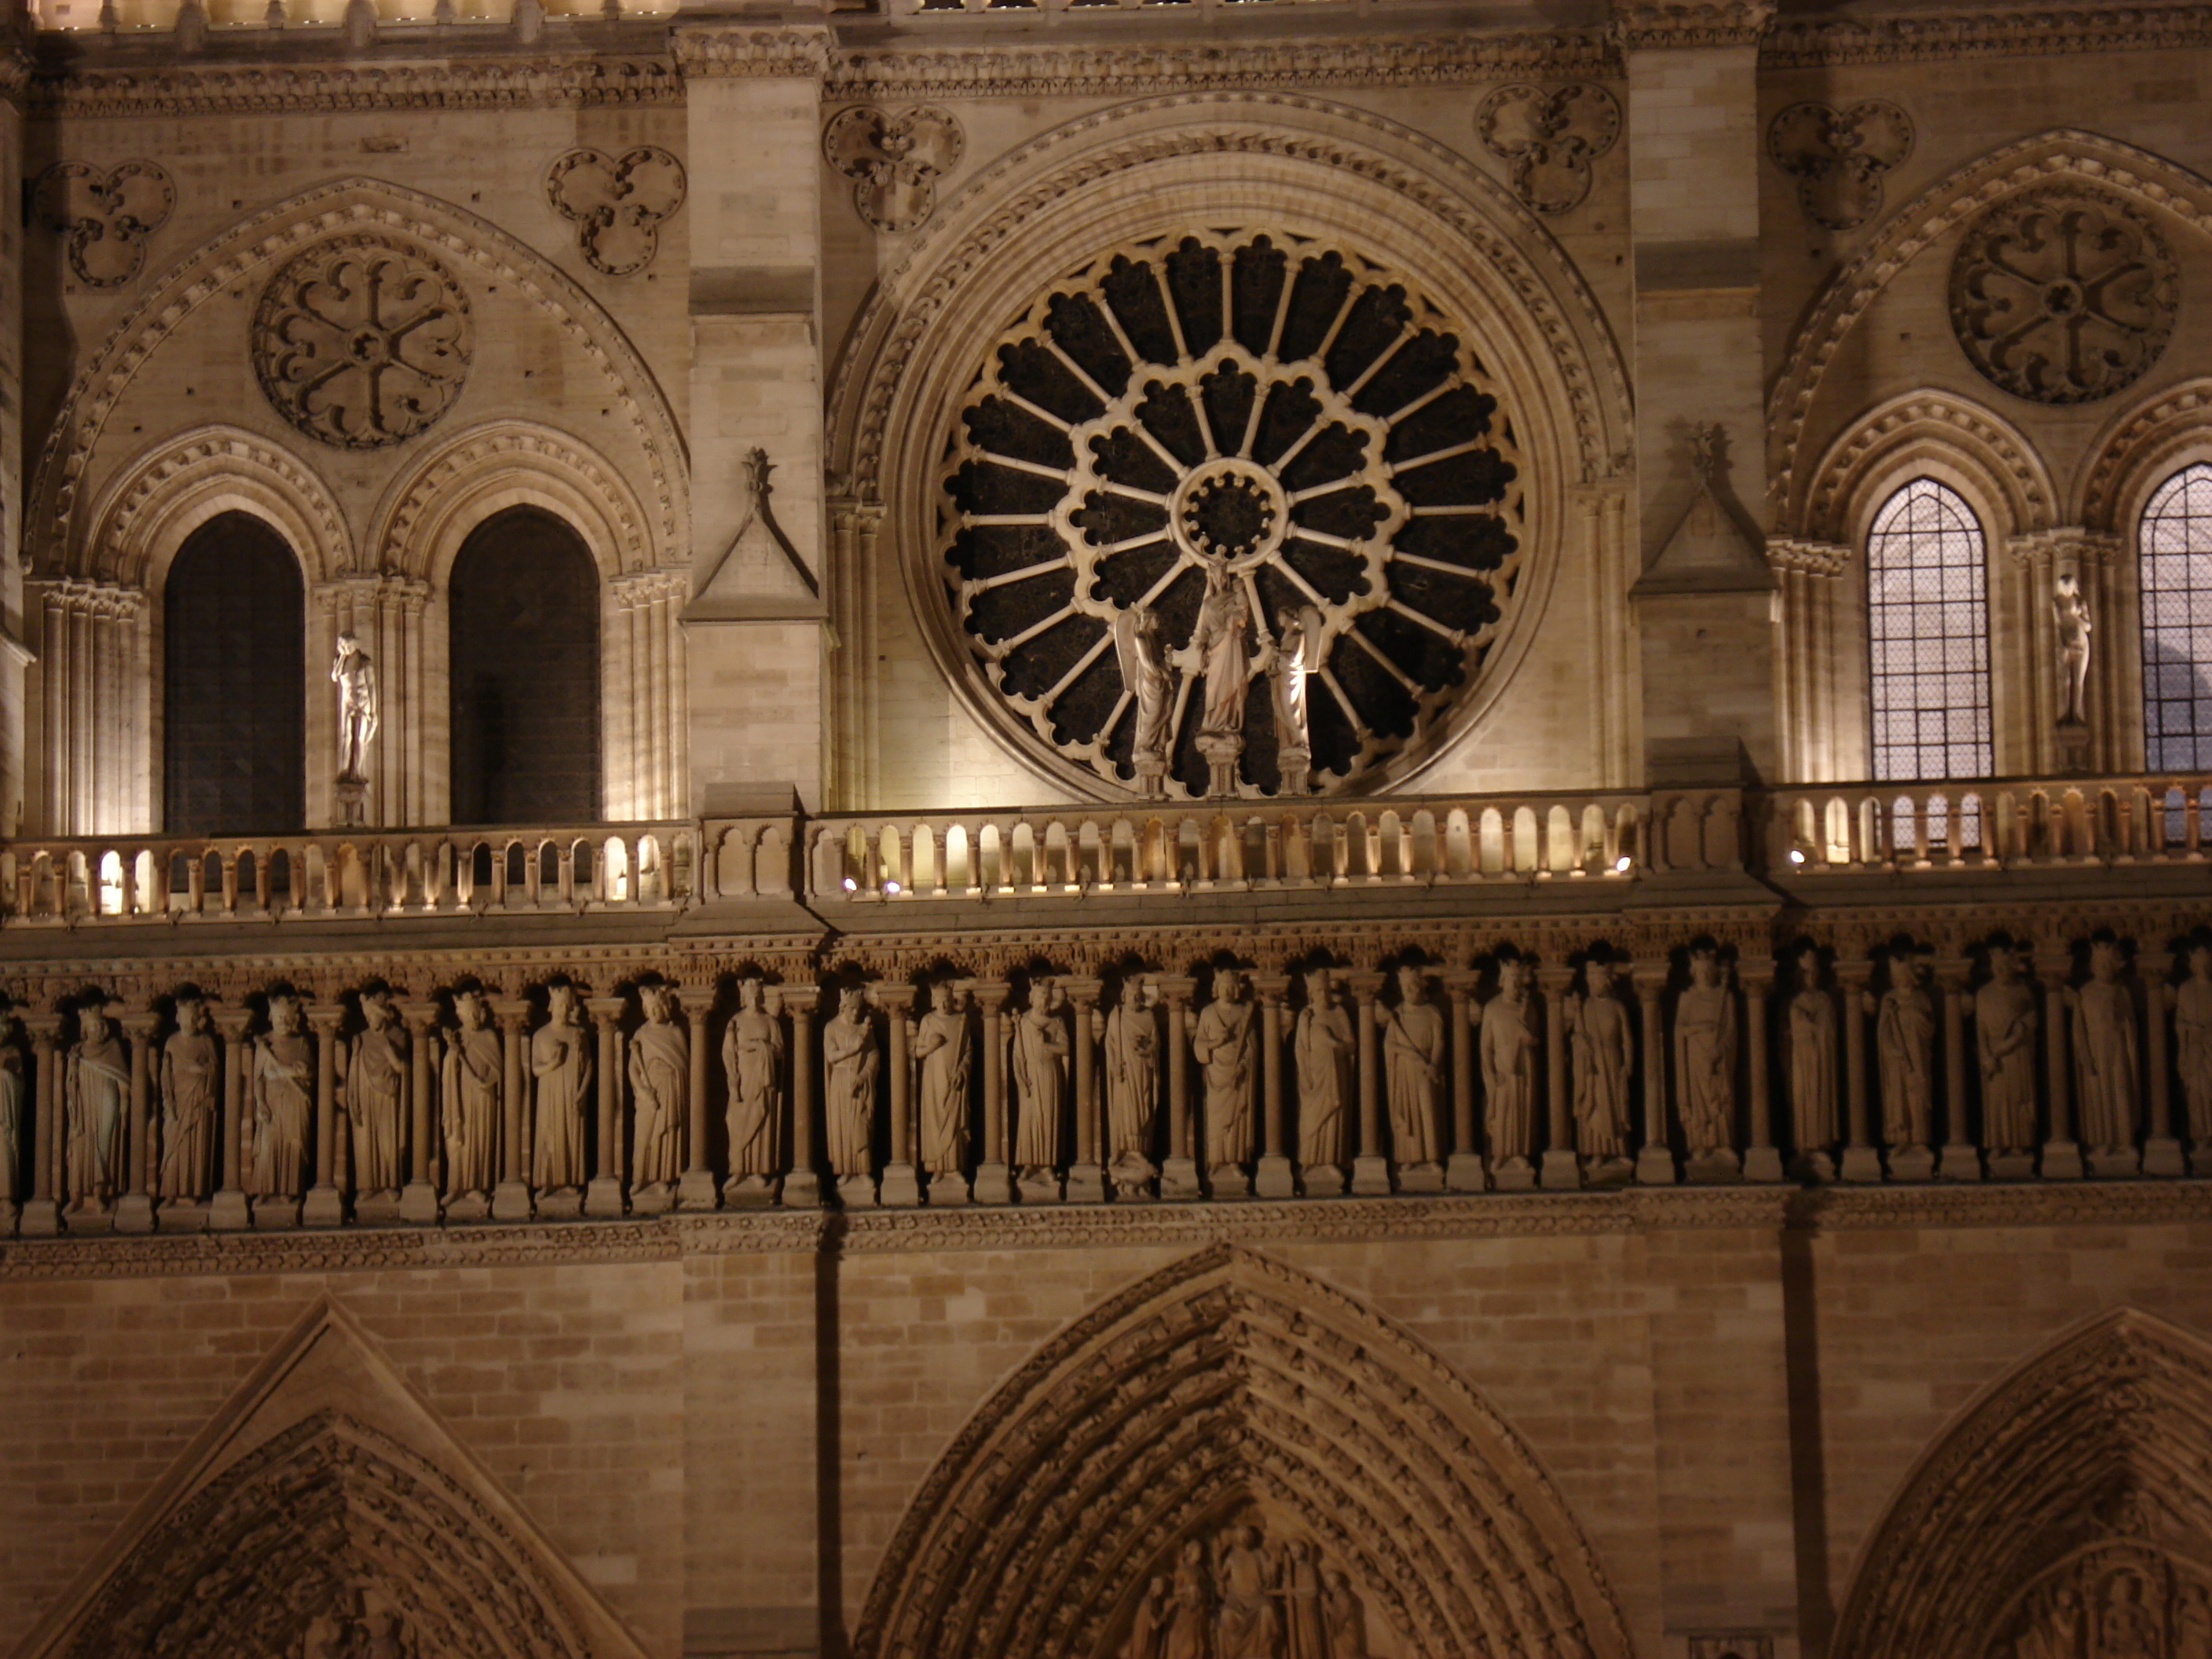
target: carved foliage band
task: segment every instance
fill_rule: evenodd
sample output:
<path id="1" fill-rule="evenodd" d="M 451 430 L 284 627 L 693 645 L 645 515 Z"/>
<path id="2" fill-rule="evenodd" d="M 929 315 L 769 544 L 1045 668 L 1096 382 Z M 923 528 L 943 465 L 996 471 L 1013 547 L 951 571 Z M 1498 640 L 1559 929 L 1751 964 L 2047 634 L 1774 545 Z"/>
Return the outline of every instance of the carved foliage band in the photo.
<path id="1" fill-rule="evenodd" d="M 1831 230 L 1845 231 L 1863 223 L 1879 210 L 1882 200 L 1882 176 L 1910 159 L 1916 134 L 1910 117 L 1896 103 L 1877 99 L 1863 100 L 1841 110 L 1815 100 L 1793 104 L 1778 113 L 1768 130 L 1768 151 L 1779 168 L 1796 179 L 1800 204 L 1812 221 Z"/>
<path id="2" fill-rule="evenodd" d="M 2160 358 L 2174 325 L 2178 271 L 2165 240 L 2146 216 L 2113 195 L 2080 190 L 2035 191 L 2001 204 L 1969 228 L 1954 258 L 1949 302 L 1954 328 L 1970 362 L 1993 384 L 2039 404 L 2067 404 L 2101 399 L 2134 382 Z"/>
<path id="3" fill-rule="evenodd" d="M 963 131 L 951 112 L 933 106 L 918 106 L 894 114 L 866 106 L 848 108 L 830 120 L 824 134 L 824 153 L 831 166 L 852 182 L 855 208 L 868 224 L 879 231 L 902 234 L 925 222 L 934 209 L 936 181 L 957 166 L 965 149 Z"/>
<path id="4" fill-rule="evenodd" d="M 106 171 L 77 161 L 56 163 L 40 176 L 33 191 L 33 213 L 47 228 L 60 235 L 69 267 L 78 280 L 93 288 L 118 287 L 136 276 L 143 266 L 146 243 L 170 217 L 175 201 L 173 185 L 163 168 L 150 161 L 126 161 Z"/>
<path id="5" fill-rule="evenodd" d="M 686 195 L 686 175 L 680 161 L 663 148 L 647 145 L 633 148 L 616 158 L 589 147 L 568 150 L 553 163 L 546 177 L 547 199 L 558 214 L 578 227 L 579 246 L 587 263 L 605 275 L 624 276 L 643 270 L 658 253 L 658 227 L 680 210 Z"/>
<path id="6" fill-rule="evenodd" d="M 468 301 L 454 277 L 432 258 L 380 237 L 359 235 L 317 243 L 282 269 L 264 290 L 253 322 L 252 339 L 255 369 L 269 401 L 300 431 L 334 447 L 363 449 L 389 446 L 410 437 L 438 421 L 459 395 L 470 363 L 473 331 Z"/>
<path id="7" fill-rule="evenodd" d="M 1611 94 L 1596 84 L 1579 83 L 1548 90 L 1526 82 L 1497 88 L 1479 106 L 1475 119 L 1477 134 L 1491 154 L 1509 164 L 1515 192 L 1540 213 L 1559 214 L 1574 208 L 1587 197 L 1592 180 L 1592 162 L 1614 147 L 1620 127 L 1620 111 Z"/>

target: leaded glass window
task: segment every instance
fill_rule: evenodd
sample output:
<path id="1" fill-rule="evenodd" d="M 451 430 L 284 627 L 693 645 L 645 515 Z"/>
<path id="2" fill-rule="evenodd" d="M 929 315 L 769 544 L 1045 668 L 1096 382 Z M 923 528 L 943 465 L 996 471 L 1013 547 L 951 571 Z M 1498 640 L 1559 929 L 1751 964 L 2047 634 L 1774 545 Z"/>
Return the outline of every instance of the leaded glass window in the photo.
<path id="1" fill-rule="evenodd" d="M 1881 508 L 1869 538 L 1868 560 L 1873 772 L 1879 781 L 1983 777 L 1993 771 L 1984 538 L 1978 520 L 1963 498 L 1938 482 L 1923 477 L 1899 489 Z"/>
<path id="2" fill-rule="evenodd" d="M 2146 762 L 2153 771 L 2212 768 L 2212 466 L 2198 462 L 2174 474 L 2154 493 L 2140 521 L 2139 550 Z"/>

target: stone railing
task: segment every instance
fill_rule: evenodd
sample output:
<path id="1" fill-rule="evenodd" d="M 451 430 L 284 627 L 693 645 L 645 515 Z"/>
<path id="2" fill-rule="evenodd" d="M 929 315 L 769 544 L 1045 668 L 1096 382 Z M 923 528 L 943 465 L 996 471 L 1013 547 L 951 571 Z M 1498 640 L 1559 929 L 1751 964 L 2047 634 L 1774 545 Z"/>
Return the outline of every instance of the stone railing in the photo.
<path id="1" fill-rule="evenodd" d="M 1291 11 L 1370 11 L 1382 0 L 889 0 L 884 10 L 897 18 L 941 19 L 967 15 L 1006 16 L 1066 15 L 1071 22 L 1091 20 L 1124 11 L 1157 16 L 1160 14 L 1196 14 L 1223 20 Z M 1409 0 L 1388 0 L 1394 8 L 1406 8 Z M 1440 6 L 1447 0 L 1429 0 Z"/>
<path id="2" fill-rule="evenodd" d="M 381 830 L 358 829 L 260 836 L 157 836 L 20 842 L 0 847 L 0 898 L 10 922 L 64 924 L 185 920 L 297 919 L 454 915 L 489 910 L 573 912 L 597 909 L 674 909 L 694 898 L 699 829 L 690 822 L 567 827 Z"/>
<path id="3" fill-rule="evenodd" d="M 2202 863 L 2212 851 L 2212 784 L 2202 776 L 2144 775 L 2055 780 L 2014 780 L 1980 782 L 1856 783 L 1778 789 L 1768 796 L 1765 855 L 1769 869 L 1818 872 L 2095 863 Z"/>

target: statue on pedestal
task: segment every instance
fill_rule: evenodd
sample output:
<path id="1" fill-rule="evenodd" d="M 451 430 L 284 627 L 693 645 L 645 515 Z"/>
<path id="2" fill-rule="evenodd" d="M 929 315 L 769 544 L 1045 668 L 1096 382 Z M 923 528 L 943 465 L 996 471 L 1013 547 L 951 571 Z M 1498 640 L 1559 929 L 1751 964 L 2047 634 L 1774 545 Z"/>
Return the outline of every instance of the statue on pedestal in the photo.
<path id="1" fill-rule="evenodd" d="M 411 1051 L 409 1036 L 398 1019 L 389 993 L 379 988 L 362 993 L 360 1007 L 366 1029 L 354 1042 L 345 1078 L 343 1102 L 351 1132 L 354 1186 L 357 1196 L 397 1195 L 401 1185 L 405 1096 Z"/>
<path id="2" fill-rule="evenodd" d="M 1164 798 L 1170 757 L 1175 690 L 1172 669 L 1160 636 L 1158 617 L 1147 608 L 1134 607 L 1116 614 L 1112 632 L 1124 685 L 1135 707 L 1131 758 L 1139 793 L 1148 798 Z"/>
<path id="3" fill-rule="evenodd" d="M 159 1074 L 161 1149 L 155 1192 L 161 1199 L 198 1200 L 213 1191 L 216 1141 L 220 1116 L 222 1051 L 204 998 L 179 996 L 174 1011 L 178 1029 L 162 1045 Z"/>
<path id="4" fill-rule="evenodd" d="M 447 1044 L 441 1071 L 441 1103 L 447 1159 L 446 1199 L 448 1203 L 469 1194 L 489 1198 L 496 1176 L 495 1162 L 503 1096 L 503 1058 L 501 1035 L 490 1027 L 489 1005 L 482 990 L 469 988 L 458 992 L 453 1001 L 459 1025 Z"/>
<path id="5" fill-rule="evenodd" d="M 1071 1059 L 1071 1041 L 1062 1013 L 1066 1000 L 1053 979 L 1042 977 L 1032 984 L 1027 1006 L 1013 1024 L 1009 1041 L 1017 1109 L 1013 1162 L 1022 1177 L 1033 1180 L 1048 1176 L 1059 1166 L 1060 1128 Z"/>
<path id="6" fill-rule="evenodd" d="M 1393 1158 L 1401 1170 L 1427 1172 L 1441 1169 L 1438 1148 L 1447 1039 L 1445 1018 L 1427 994 L 1426 977 L 1417 966 L 1404 964 L 1397 969 L 1401 999 L 1395 1009 L 1377 1005 L 1374 1017 L 1382 1028 L 1387 1103 Z"/>
<path id="7" fill-rule="evenodd" d="M 532 1035 L 528 1058 L 535 1091 L 532 1182 L 540 1194 L 580 1192 L 588 1179 L 585 1130 L 591 1113 L 595 1072 L 592 1046 L 575 987 L 558 981 L 549 989 L 548 1022 Z"/>
<path id="8" fill-rule="evenodd" d="M 931 1008 L 918 1021 L 910 1053 L 918 1069 L 921 1165 L 931 1176 L 963 1173 L 967 1163 L 971 1046 L 966 993 L 959 985 L 948 981 L 939 984 L 931 994 Z"/>
<path id="9" fill-rule="evenodd" d="M 1574 1063 L 1573 1098 L 1577 1127 L 1576 1144 L 1587 1165 L 1602 1165 L 1627 1159 L 1630 1121 L 1630 1086 L 1634 1059 L 1634 1041 L 1629 1012 L 1614 994 L 1615 964 L 1594 957 L 1584 966 L 1585 995 L 1568 1000 L 1565 1012 Z"/>
<path id="10" fill-rule="evenodd" d="M 777 1132 L 784 1043 L 781 1023 L 765 1008 L 765 988 L 760 978 L 749 976 L 738 981 L 738 1007 L 723 1034 L 722 1057 L 728 1092 L 726 1121 L 730 1180 L 764 1182 L 778 1173 Z"/>
<path id="11" fill-rule="evenodd" d="M 1304 1169 L 1315 1170 L 1340 1167 L 1346 1158 L 1348 1117 L 1356 1100 L 1357 1031 L 1328 968 L 1315 968 L 1305 974 L 1306 1005 L 1297 1014 L 1293 1028 L 1293 1055 L 1297 1088 L 1299 1160 Z"/>
<path id="12" fill-rule="evenodd" d="M 1117 1182 L 1126 1185 L 1149 1180 L 1158 1172 L 1152 1161 L 1157 1118 L 1160 1044 L 1158 987 L 1151 981 L 1126 981 L 1117 1006 L 1105 1017 L 1103 1036 L 1109 1142 L 1109 1165 Z"/>
<path id="13" fill-rule="evenodd" d="M 1674 1020 L 1674 1042 L 1680 1118 L 1688 1150 L 1693 1158 L 1734 1150 L 1735 1115 L 1735 1071 L 1737 1056 L 1737 1022 L 1733 994 L 1727 982 L 1725 966 L 1711 948 L 1693 949 L 1689 958 L 1690 983 L 1677 1000 Z"/>
<path id="14" fill-rule="evenodd" d="M 877 1038 L 862 988 L 854 985 L 843 990 L 836 1015 L 823 1027 L 822 1043 L 825 1077 L 824 1103 L 829 1157 L 832 1170 L 840 1179 L 866 1178 L 872 1175 L 876 1088 L 880 1059 Z"/>
<path id="15" fill-rule="evenodd" d="M 2028 1152 L 2033 1147 L 2036 1132 L 2036 1088 L 2034 1066 L 2037 1015 L 2033 990 L 2024 982 L 2018 951 L 2008 946 L 1996 946 L 1990 951 L 1990 980 L 1976 992 L 1973 1006 L 1980 1073 L 1984 1149 L 1992 1154 Z"/>
<path id="16" fill-rule="evenodd" d="M 1222 1170 L 1248 1163 L 1253 1155 L 1252 1094 L 1257 1070 L 1258 1042 L 1254 1006 L 1245 999 L 1243 977 L 1235 969 L 1221 968 L 1213 973 L 1212 998 L 1197 1017 L 1190 1040 L 1204 1078 L 1205 1137 L 1209 1170 Z"/>
<path id="17" fill-rule="evenodd" d="M 129 1061 L 123 1044 L 104 1008 L 92 1004 L 79 1011 L 79 1040 L 68 1052 L 64 1078 L 66 1143 L 64 1165 L 66 1198 L 70 1210 L 104 1209 L 126 1188 L 125 1121 L 129 1096 Z"/>
<path id="18" fill-rule="evenodd" d="M 674 988 L 664 983 L 641 986 L 638 997 L 646 1018 L 629 1044 L 629 1073 L 635 1113 L 632 1179 L 634 1194 L 671 1194 L 684 1172 L 687 1152 L 690 1048 L 687 1033 L 674 1022 Z"/>
<path id="19" fill-rule="evenodd" d="M 297 1198 L 304 1188 L 309 1133 L 314 1106 L 314 1057 L 313 1043 L 304 1030 L 303 1011 L 296 997 L 272 996 L 269 1005 L 270 1031 L 255 1042 L 252 1084 L 252 1146 L 246 1163 L 246 1190 L 254 1196 Z"/>
<path id="20" fill-rule="evenodd" d="M 1534 1147 L 1535 1062 L 1538 1038 L 1526 991 L 1526 965 L 1516 958 L 1507 957 L 1498 962 L 1499 994 L 1480 1009 L 1480 1053 L 1488 1141 L 1494 1169 L 1526 1171 Z"/>

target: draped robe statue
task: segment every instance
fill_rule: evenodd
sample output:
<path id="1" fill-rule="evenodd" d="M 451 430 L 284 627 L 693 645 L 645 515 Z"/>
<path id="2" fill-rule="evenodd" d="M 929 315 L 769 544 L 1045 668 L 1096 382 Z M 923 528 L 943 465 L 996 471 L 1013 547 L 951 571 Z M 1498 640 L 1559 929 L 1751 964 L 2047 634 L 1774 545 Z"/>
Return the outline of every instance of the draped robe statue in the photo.
<path id="1" fill-rule="evenodd" d="M 630 1043 L 628 1068 L 635 1109 L 632 1176 L 634 1191 L 672 1189 L 683 1174 L 687 1152 L 690 1050 L 688 1034 L 674 1022 L 674 988 L 663 983 L 641 987 L 640 999 L 646 1018 Z"/>
<path id="2" fill-rule="evenodd" d="M 1042 978 L 1030 988 L 1029 1004 L 1013 1024 L 1009 1040 L 1017 1109 L 1013 1162 L 1023 1175 L 1033 1176 L 1054 1170 L 1060 1163 L 1060 1131 L 1071 1058 L 1071 1042 L 1061 1011 L 1066 1000 L 1053 981 Z"/>
<path id="3" fill-rule="evenodd" d="M 849 986 L 843 993 L 837 1013 L 823 1028 L 822 1043 L 825 1076 L 824 1108 L 830 1162 L 833 1170 L 840 1178 L 865 1177 L 872 1174 L 876 1087 L 880 1060 L 876 1035 L 860 988 Z"/>
<path id="4" fill-rule="evenodd" d="M 1253 1157 L 1252 1094 L 1257 1071 L 1258 1042 L 1254 1006 L 1244 999 L 1242 976 L 1233 969 L 1220 969 L 1213 976 L 1213 996 L 1194 1021 L 1191 1042 L 1202 1071 L 1205 1102 L 1205 1131 L 1209 1169 L 1243 1164 Z"/>
<path id="5" fill-rule="evenodd" d="M 441 1109 L 447 1161 L 446 1199 L 448 1202 L 467 1194 L 489 1196 L 496 1178 L 496 1158 L 504 1085 L 502 1043 L 500 1034 L 490 1028 L 489 1004 L 481 990 L 465 989 L 454 998 L 459 1026 L 447 1042 L 441 1068 Z"/>
<path id="6" fill-rule="evenodd" d="M 1525 1167 L 1532 1151 L 1535 1111 L 1535 1055 L 1538 1042 L 1532 1010 L 1526 995 L 1526 967 L 1521 961 L 1508 958 L 1499 962 L 1499 994 L 1480 1010 L 1480 1053 L 1488 1137 L 1493 1164 L 1507 1167 Z"/>
<path id="7" fill-rule="evenodd" d="M 303 1030 L 303 1011 L 295 997 L 272 997 L 269 1011 L 271 1030 L 255 1042 L 252 1076 L 252 1133 L 246 1189 L 252 1196 L 297 1198 L 304 1188 L 310 1126 L 314 1109 L 314 1054 L 313 1043 Z"/>
<path id="8" fill-rule="evenodd" d="M 1677 1000 L 1674 1019 L 1674 1042 L 1680 1115 L 1686 1143 L 1692 1158 L 1734 1149 L 1736 1112 L 1735 1075 L 1738 1045 L 1735 1007 L 1723 963 L 1713 951 L 1703 949 L 1692 951 L 1689 964 L 1691 982 Z"/>
<path id="9" fill-rule="evenodd" d="M 1935 1000 L 1927 986 L 1927 963 L 1910 957 L 1892 962 L 1892 981 L 1877 1006 L 1876 1048 L 1881 1077 L 1884 1139 L 1892 1150 L 1923 1148 L 1929 1141 L 1934 1088 L 1934 1051 L 1937 1015 Z"/>
<path id="10" fill-rule="evenodd" d="M 354 1042 L 344 1084 L 344 1106 L 350 1127 L 355 1191 L 360 1195 L 396 1195 L 400 1187 L 405 1101 L 411 1051 L 409 1035 L 398 1020 L 388 993 L 374 989 L 362 994 L 361 1006 L 366 1030 Z"/>
<path id="11" fill-rule="evenodd" d="M 2188 951 L 2188 977 L 2173 993 L 2176 1066 L 2182 1084 L 2191 1140 L 2199 1147 L 2212 1146 L 2212 946 L 2198 945 Z"/>
<path id="12" fill-rule="evenodd" d="M 565 1193 L 580 1189 L 588 1179 L 585 1131 L 591 1114 L 595 1073 L 592 1047 L 574 986 L 557 982 L 549 989 L 549 1021 L 531 1036 L 529 1061 L 535 1096 L 532 1181 L 539 1193 Z"/>
<path id="13" fill-rule="evenodd" d="M 755 976 L 738 982 L 738 1007 L 725 1031 L 721 1055 L 728 1089 L 726 1123 L 731 1180 L 766 1180 L 777 1173 L 780 1161 L 777 1146 L 781 1072 L 785 1044 L 781 1022 L 766 1007 L 764 983 Z"/>
<path id="14" fill-rule="evenodd" d="M 2075 1056 L 2078 1077 L 2081 1138 L 2090 1148 L 2110 1154 L 2134 1147 L 2140 1086 L 2136 1019 L 2131 990 L 2119 977 L 2123 962 L 2117 945 L 2100 940 L 2091 946 L 2090 978 L 2073 996 Z"/>
<path id="15" fill-rule="evenodd" d="M 1340 1167 L 1346 1160 L 1348 1115 L 1356 1107 L 1357 1032 L 1350 1012 L 1344 1006 L 1328 969 L 1315 969 L 1306 975 L 1307 1001 L 1294 1021 L 1292 1048 L 1297 1088 L 1299 1160 L 1306 1169 Z"/>
<path id="16" fill-rule="evenodd" d="M 1634 1059 L 1634 1038 L 1629 1012 L 1613 992 L 1616 968 L 1611 962 L 1594 958 L 1584 964 L 1585 996 L 1569 1002 L 1567 1011 L 1574 1065 L 1573 1098 L 1578 1150 L 1586 1159 L 1602 1161 L 1624 1158 L 1628 1155 L 1631 1079 Z"/>
<path id="17" fill-rule="evenodd" d="M 157 1196 L 168 1200 L 199 1200 L 213 1190 L 222 1080 L 222 1050 L 204 999 L 182 996 L 176 1005 L 177 1030 L 162 1045 L 159 1074 L 161 1153 L 156 1180 Z"/>
<path id="18" fill-rule="evenodd" d="M 966 994 L 960 986 L 948 982 L 935 987 L 930 1009 L 917 1024 L 911 1052 L 918 1068 L 922 1166 L 933 1175 L 962 1172 L 966 1166 L 972 1048 Z"/>
<path id="19" fill-rule="evenodd" d="M 1157 1119 L 1160 1045 L 1158 988 L 1149 981 L 1124 983 L 1118 1004 L 1105 1018 L 1104 1033 L 1110 1164 L 1118 1179 L 1125 1181 L 1149 1179 L 1156 1171 L 1151 1160 Z"/>
<path id="20" fill-rule="evenodd" d="M 2033 1147 L 2036 1133 L 2035 1042 L 2038 1017 L 2033 990 L 2023 982 L 2021 965 L 2016 951 L 2001 945 L 1990 951 L 1990 980 L 1978 989 L 1973 1002 L 1977 1047 L 1982 1081 L 1983 1137 L 1986 1150 L 1992 1153 L 2026 1152 Z"/>
<path id="21" fill-rule="evenodd" d="M 1798 956 L 1798 988 L 1787 1006 L 1786 1067 L 1792 1109 L 1793 1147 L 1799 1164 L 1822 1177 L 1833 1173 L 1830 1151 L 1840 1139 L 1837 1073 L 1839 1051 L 1837 1016 L 1832 995 L 1823 981 L 1819 951 L 1808 948 Z"/>
<path id="22" fill-rule="evenodd" d="M 80 1039 L 68 1052 L 64 1077 L 66 1197 L 72 1209 L 104 1208 L 127 1187 L 125 1119 L 131 1090 L 127 1054 L 104 1009 L 93 1005 L 79 1012 Z"/>
<path id="23" fill-rule="evenodd" d="M 1418 969 L 1409 965 L 1399 969 L 1400 1003 L 1395 1010 L 1377 1006 L 1375 1017 L 1382 1028 L 1382 1047 L 1393 1157 L 1401 1169 L 1424 1170 L 1437 1165 L 1447 1033 L 1444 1015 L 1427 996 L 1425 977 Z"/>
<path id="24" fill-rule="evenodd" d="M 0 1018 L 0 1205 L 13 1206 L 21 1201 L 21 1171 L 27 1091 L 25 1064 L 19 1043 L 20 1022 L 12 1016 Z"/>

